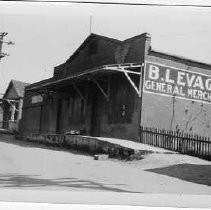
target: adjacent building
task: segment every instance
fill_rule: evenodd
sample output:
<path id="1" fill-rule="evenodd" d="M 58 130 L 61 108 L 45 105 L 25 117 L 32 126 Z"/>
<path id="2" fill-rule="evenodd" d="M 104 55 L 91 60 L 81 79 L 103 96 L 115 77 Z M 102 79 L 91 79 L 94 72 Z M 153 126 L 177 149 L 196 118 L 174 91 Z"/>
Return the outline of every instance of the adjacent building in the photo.
<path id="1" fill-rule="evenodd" d="M 13 131 L 17 131 L 18 129 L 20 119 L 21 121 L 22 115 L 22 108 L 23 104 L 24 90 L 27 85 L 29 85 L 29 83 L 27 83 L 15 80 L 11 80 L 6 90 L 4 95 L 1 100 L 2 107 L 3 111 L 3 119 L 2 128 L 7 129 Z"/>
<path id="2" fill-rule="evenodd" d="M 161 129 L 178 130 L 188 132 L 192 132 L 203 135 L 211 135 L 211 117 L 211 65 L 204 63 L 156 51 L 151 47 L 151 34 L 145 33 L 122 41 L 94 34 L 89 35 L 81 45 L 65 63 L 55 67 L 53 77 L 30 85 L 26 87 L 23 108 L 23 117 L 20 130 L 23 135 L 35 133 L 64 133 L 77 131 L 85 135 L 113 137 L 138 141 L 140 133 L 140 125 L 147 127 L 155 127 Z"/>

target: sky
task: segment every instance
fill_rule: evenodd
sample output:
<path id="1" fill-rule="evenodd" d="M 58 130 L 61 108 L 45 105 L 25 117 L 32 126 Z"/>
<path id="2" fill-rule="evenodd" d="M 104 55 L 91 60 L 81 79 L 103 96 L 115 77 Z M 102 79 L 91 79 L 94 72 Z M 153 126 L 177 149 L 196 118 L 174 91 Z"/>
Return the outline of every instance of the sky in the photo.
<path id="1" fill-rule="evenodd" d="M 32 83 L 51 77 L 52 77 L 54 67 L 66 61 L 74 52 L 86 38 L 90 33 L 90 16 L 92 16 L 92 33 L 94 33 L 122 40 L 132 37 L 145 32 L 151 33 L 152 39 L 152 49 L 185 57 L 208 63 L 211 63 L 211 46 L 210 42 L 211 38 L 211 8 L 175 7 L 131 6 L 111 5 L 56 3 L 43 3 L 39 2 L 35 3 L 25 2 L 0 2 L 0 32 L 9 32 L 4 41 L 13 41 L 16 45 L 3 45 L 3 52 L 10 54 L 0 61 L 0 93 L 4 93 L 7 86 L 11 79 Z"/>

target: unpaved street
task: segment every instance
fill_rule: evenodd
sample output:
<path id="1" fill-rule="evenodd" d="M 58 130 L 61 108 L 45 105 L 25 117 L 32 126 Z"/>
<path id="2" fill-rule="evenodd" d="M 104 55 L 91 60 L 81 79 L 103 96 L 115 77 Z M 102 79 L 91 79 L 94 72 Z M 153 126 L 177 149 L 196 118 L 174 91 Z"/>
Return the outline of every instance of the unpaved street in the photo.
<path id="1" fill-rule="evenodd" d="M 145 159 L 136 161 L 123 161 L 111 159 L 107 160 L 94 160 L 92 156 L 86 155 L 57 148 L 47 148 L 47 146 L 35 145 L 36 144 L 22 142 L 12 139 L 12 136 L 0 135 L 0 187 L 7 188 L 56 190 L 73 190 L 126 192 L 153 193 L 181 193 L 204 194 L 211 194 L 211 162 L 196 158 L 178 154 L 151 154 L 145 157 Z"/>

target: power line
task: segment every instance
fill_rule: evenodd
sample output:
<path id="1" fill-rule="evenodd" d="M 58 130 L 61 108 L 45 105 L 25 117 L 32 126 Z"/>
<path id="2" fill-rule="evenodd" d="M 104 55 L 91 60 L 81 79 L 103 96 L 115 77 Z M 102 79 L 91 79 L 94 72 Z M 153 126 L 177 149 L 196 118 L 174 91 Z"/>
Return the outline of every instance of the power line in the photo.
<path id="1" fill-rule="evenodd" d="M 32 2 L 41 3 L 39 2 L 48 3 L 65 3 L 88 4 L 108 5 L 113 5 L 138 6 L 146 6 L 163 7 L 189 7 L 206 8 L 211 8 L 211 5 L 195 4 L 179 4 L 155 3 L 144 3 L 126 2 L 121 2 L 105 1 L 107 2 L 101 1 L 87 1 L 73 0 L 67 1 L 69 0 L 60 0 L 62 1 L 56 0 L 45 0 L 41 1 L 33 0 L 18 0 L 21 2 Z M 11 0 L 3 0 L 6 1 L 13 1 Z"/>

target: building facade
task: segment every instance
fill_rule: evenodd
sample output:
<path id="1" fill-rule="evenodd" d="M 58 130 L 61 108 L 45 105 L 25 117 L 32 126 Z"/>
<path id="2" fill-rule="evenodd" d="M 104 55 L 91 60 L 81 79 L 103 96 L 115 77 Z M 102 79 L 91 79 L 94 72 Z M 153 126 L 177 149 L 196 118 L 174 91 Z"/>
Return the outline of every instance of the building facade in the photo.
<path id="1" fill-rule="evenodd" d="M 84 135 L 113 137 L 138 141 L 140 129 L 140 125 L 163 129 L 178 130 L 206 135 L 211 135 L 210 127 L 211 105 L 210 87 L 211 65 L 159 52 L 153 51 L 151 45 L 151 36 L 145 33 L 123 41 L 117 40 L 95 34 L 91 34 L 65 63 L 55 67 L 53 77 L 30 85 L 26 87 L 23 108 L 23 117 L 20 130 L 23 135 L 35 133 L 64 133 L 77 131 Z"/>

